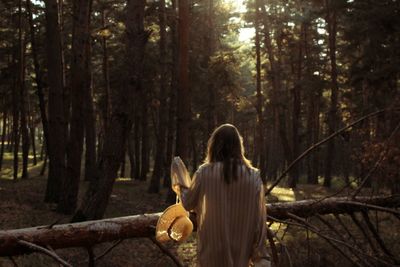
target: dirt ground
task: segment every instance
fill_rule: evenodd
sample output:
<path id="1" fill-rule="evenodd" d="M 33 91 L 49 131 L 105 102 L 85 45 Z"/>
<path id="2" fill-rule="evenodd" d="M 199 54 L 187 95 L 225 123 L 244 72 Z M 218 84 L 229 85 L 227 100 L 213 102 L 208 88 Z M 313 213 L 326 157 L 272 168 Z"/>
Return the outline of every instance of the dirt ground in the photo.
<path id="1" fill-rule="evenodd" d="M 9 177 L 7 168 L 2 172 L 3 176 L 0 180 L 0 229 L 5 230 L 53 224 L 56 220 L 58 224 L 67 223 L 71 217 L 56 213 L 54 204 L 45 204 L 43 200 L 46 184 L 46 177 L 38 176 L 40 165 L 30 169 L 30 179 L 13 181 Z M 119 179 L 116 183 L 105 216 L 107 218 L 147 213 L 160 212 L 168 206 L 165 202 L 166 188 L 159 194 L 146 194 L 148 183 Z M 123 241 L 104 257 L 96 261 L 96 266 L 175 266 L 174 262 L 167 256 L 148 238 L 141 238 L 137 239 L 128 239 Z M 195 232 L 185 244 L 166 244 L 170 251 L 186 266 L 190 266 L 195 260 L 196 249 L 195 244 Z M 82 248 L 58 249 L 57 254 L 74 266 L 88 266 L 88 251 Z M 52 259 L 47 256 L 38 253 L 34 253 L 29 255 L 12 257 L 18 266 L 59 266 Z M 101 255 L 113 243 L 104 243 L 95 246 L 93 250 L 95 255 Z M 14 266 L 12 260 L 0 256 L 0 267 Z M 80 194 L 83 194 L 86 183 L 82 181 Z"/>
<path id="2" fill-rule="evenodd" d="M 11 181 L 8 168 L 2 171 L 0 179 L 0 230 L 13 229 L 44 225 L 48 225 L 58 221 L 58 224 L 67 223 L 71 217 L 58 214 L 54 211 L 55 205 L 43 203 L 44 192 L 46 185 L 46 178 L 38 175 L 40 166 L 30 168 L 30 179 Z M 289 227 L 279 224 L 273 224 L 270 228 L 276 231 L 288 250 L 287 254 L 284 246 L 278 246 L 281 253 L 283 266 L 302 266 L 352 266 L 342 256 L 314 234 L 295 227 Z M 160 212 L 168 206 L 165 202 L 166 194 L 166 188 L 158 194 L 147 194 L 148 183 L 122 179 L 117 179 L 106 213 L 107 218 L 147 213 Z M 148 238 L 128 239 L 123 241 L 104 257 L 95 262 L 97 266 L 176 266 L 172 260 L 166 255 Z M 336 189 L 328 190 L 320 186 L 301 185 L 295 191 L 285 188 L 276 188 L 268 199 L 269 202 L 278 201 L 291 201 L 325 196 L 333 193 Z M 0 266 L 59 266 L 50 257 L 38 253 L 10 258 L 0 257 Z M 167 244 L 168 249 L 186 266 L 193 266 L 196 261 L 196 235 L 194 232 L 189 240 L 181 244 Z M 385 239 L 394 251 L 400 251 L 399 237 L 400 220 L 395 220 L 389 215 L 382 214 L 378 216 L 380 221 L 380 231 L 384 233 Z M 88 251 L 83 248 L 57 249 L 58 255 L 69 262 L 74 266 L 88 266 Z M 101 255 L 113 243 L 104 243 L 94 246 L 93 251 L 96 256 Z M 80 194 L 84 193 L 86 184 L 82 181 Z M 343 218 L 345 223 L 352 223 Z M 311 221 L 318 226 L 318 221 Z M 347 193 L 343 190 L 342 195 Z"/>

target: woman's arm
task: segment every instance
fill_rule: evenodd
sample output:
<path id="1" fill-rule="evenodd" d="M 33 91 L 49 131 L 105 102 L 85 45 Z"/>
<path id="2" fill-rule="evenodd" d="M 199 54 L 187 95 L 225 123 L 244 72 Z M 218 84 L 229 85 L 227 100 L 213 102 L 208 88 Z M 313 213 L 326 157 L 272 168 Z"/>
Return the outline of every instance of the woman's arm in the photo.
<path id="1" fill-rule="evenodd" d="M 181 199 L 183 207 L 188 211 L 194 210 L 197 206 L 199 200 L 201 185 L 201 169 L 198 169 L 194 175 L 189 188 L 185 187 L 186 186 L 181 186 L 180 191 L 181 189 Z"/>

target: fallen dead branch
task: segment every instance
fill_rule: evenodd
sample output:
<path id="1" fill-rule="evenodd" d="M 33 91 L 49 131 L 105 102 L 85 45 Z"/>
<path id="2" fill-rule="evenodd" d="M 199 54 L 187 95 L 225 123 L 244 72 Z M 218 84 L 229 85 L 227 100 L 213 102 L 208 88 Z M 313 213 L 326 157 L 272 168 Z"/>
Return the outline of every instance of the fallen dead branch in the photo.
<path id="1" fill-rule="evenodd" d="M 45 227 L 37 227 L 12 230 L 0 231 L 0 256 L 9 256 L 27 253 L 31 252 L 32 250 L 18 242 L 22 240 L 35 244 L 42 247 L 51 247 L 55 249 L 71 247 L 89 247 L 97 243 L 107 242 L 117 240 L 129 238 L 150 237 L 154 236 L 154 228 L 161 213 L 138 215 L 108 219 L 78 223 L 55 225 L 51 228 Z M 323 201 L 315 200 L 307 200 L 285 203 L 275 203 L 267 204 L 268 214 L 274 218 L 282 220 L 289 219 L 293 214 L 300 217 L 305 218 L 310 217 L 315 215 L 352 213 L 370 210 L 377 210 L 398 214 L 392 209 L 400 207 L 400 195 L 395 195 L 391 196 L 360 197 L 350 200 L 347 198 L 340 197 L 324 199 Z"/>

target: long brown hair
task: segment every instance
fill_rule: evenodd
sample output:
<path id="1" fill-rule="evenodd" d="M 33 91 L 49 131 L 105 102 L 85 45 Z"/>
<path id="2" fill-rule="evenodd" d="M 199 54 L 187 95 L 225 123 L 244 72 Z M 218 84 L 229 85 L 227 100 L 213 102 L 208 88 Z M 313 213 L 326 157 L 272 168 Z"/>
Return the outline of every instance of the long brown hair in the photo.
<path id="1" fill-rule="evenodd" d="M 236 127 L 231 124 L 224 124 L 215 129 L 208 141 L 207 154 L 205 161 L 205 163 L 222 162 L 223 164 L 223 174 L 225 182 L 229 184 L 233 178 L 235 181 L 238 177 L 238 170 L 239 164 L 244 164 L 248 169 L 253 168 L 251 162 L 244 156 L 244 152 L 243 139 L 240 134 Z"/>

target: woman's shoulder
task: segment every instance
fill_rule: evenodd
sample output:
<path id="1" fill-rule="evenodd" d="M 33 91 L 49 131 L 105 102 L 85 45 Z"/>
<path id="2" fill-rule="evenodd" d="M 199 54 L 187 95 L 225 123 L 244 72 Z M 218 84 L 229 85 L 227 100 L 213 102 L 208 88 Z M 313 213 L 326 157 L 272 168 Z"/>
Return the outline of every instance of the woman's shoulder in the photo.
<path id="1" fill-rule="evenodd" d="M 211 168 L 215 166 L 221 165 L 221 163 L 219 162 L 206 162 L 202 164 L 198 167 L 197 172 L 201 172 Z"/>
<path id="2" fill-rule="evenodd" d="M 202 173 L 206 173 L 208 171 L 213 170 L 211 169 L 221 167 L 224 165 L 220 162 L 206 162 L 199 166 L 196 172 L 197 176 L 198 175 Z"/>
<path id="3" fill-rule="evenodd" d="M 249 166 L 250 179 L 251 179 L 255 181 L 257 185 L 262 184 L 261 174 L 259 169 L 252 166 L 250 168 Z"/>

